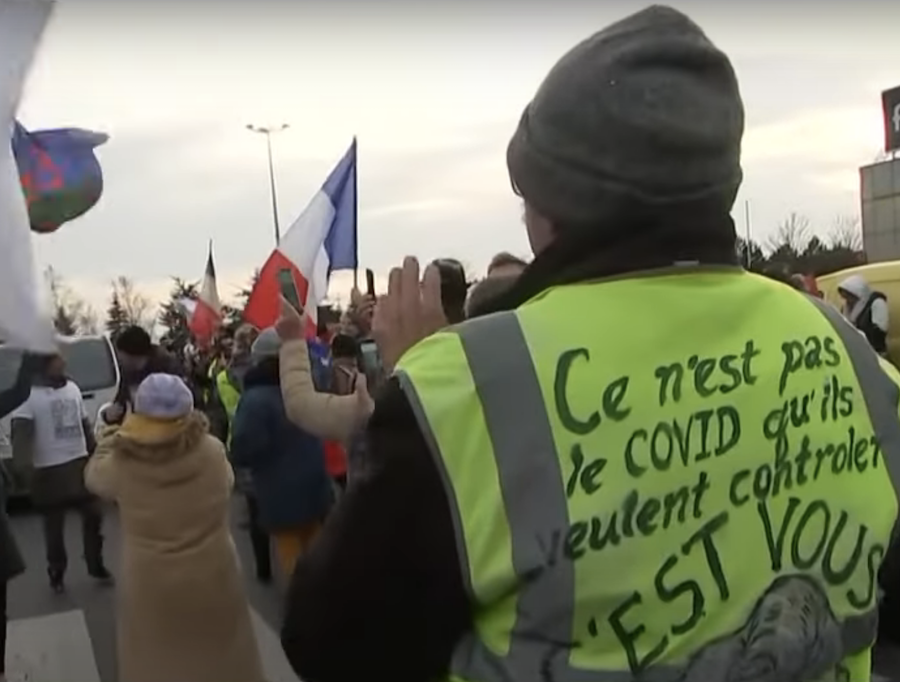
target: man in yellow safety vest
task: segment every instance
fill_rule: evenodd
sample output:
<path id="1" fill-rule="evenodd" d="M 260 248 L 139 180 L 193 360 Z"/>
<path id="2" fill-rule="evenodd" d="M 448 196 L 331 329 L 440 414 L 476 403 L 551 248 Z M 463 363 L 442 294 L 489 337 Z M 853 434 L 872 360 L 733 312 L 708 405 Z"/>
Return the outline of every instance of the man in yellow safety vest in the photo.
<path id="1" fill-rule="evenodd" d="M 652 7 L 614 24 L 575 47 L 556 64 L 523 114 L 506 154 L 513 187 L 524 202 L 524 220 L 535 258 L 498 303 L 498 312 L 429 335 L 418 314 L 435 309 L 432 271 L 420 291 L 416 261 L 392 273 L 388 296 L 378 304 L 375 324 L 385 362 L 395 373 L 378 400 L 367 431 L 370 474 L 351 487 L 314 548 L 298 565 L 290 592 L 281 642 L 299 677 L 322 682 L 356 679 L 477 682 L 868 682 L 877 627 L 878 572 L 896 528 L 900 456 L 897 377 L 836 310 L 796 289 L 741 270 L 730 212 L 742 178 L 739 156 L 745 115 L 732 64 L 689 18 L 670 8 Z"/>

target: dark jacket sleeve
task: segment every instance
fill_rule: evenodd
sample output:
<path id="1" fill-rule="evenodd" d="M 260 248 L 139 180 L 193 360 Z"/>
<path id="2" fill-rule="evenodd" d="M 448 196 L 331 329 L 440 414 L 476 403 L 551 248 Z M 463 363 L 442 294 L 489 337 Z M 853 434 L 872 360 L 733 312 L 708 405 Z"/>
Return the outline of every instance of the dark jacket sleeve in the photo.
<path id="1" fill-rule="evenodd" d="M 353 481 L 326 523 L 321 535 L 298 563 L 289 588 L 282 637 L 283 648 L 296 674 L 307 682 L 346 682 L 350 680 L 393 680 L 397 682 L 428 682 L 445 676 L 455 644 L 472 623 L 461 573 L 448 501 L 440 476 L 410 407 L 398 384 L 392 379 L 381 392 L 367 430 L 368 460 L 365 474 Z"/>
<path id="2" fill-rule="evenodd" d="M 274 432 L 266 405 L 262 398 L 249 391 L 241 397 L 233 420 L 229 458 L 234 466 L 249 469 L 259 468 L 261 464 L 275 453 Z"/>
<path id="3" fill-rule="evenodd" d="M 15 383 L 7 390 L 0 392 L 0 418 L 5 417 L 24 403 L 30 395 L 33 377 L 36 370 L 37 358 L 27 352 L 22 358 Z"/>

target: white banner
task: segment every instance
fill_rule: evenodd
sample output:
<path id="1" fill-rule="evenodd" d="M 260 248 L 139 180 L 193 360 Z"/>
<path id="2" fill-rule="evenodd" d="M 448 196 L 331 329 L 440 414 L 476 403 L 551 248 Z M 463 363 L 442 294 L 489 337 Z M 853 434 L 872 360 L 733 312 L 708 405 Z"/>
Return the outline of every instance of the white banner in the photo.
<path id="1" fill-rule="evenodd" d="M 7 140 L 0 148 L 0 340 L 15 346 L 37 351 L 50 351 L 55 347 L 53 329 L 49 319 L 41 310 L 31 242 L 32 237 L 26 205 L 9 138 L 25 80 L 42 34 L 54 7 L 50 0 L 0 0 L 0 83 L 0 129 L 7 131 Z"/>

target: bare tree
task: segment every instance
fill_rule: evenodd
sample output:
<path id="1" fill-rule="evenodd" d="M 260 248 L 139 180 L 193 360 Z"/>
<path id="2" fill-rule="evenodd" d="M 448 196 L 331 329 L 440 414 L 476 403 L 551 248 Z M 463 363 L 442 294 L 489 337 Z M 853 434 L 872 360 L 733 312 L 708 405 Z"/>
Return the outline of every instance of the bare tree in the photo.
<path id="1" fill-rule="evenodd" d="M 58 332 L 64 335 L 87 334 L 98 334 L 98 318 L 94 309 L 75 293 L 62 277 L 52 266 L 48 266 L 44 272 L 44 278 L 50 293 L 54 324 Z"/>
<path id="2" fill-rule="evenodd" d="M 843 249 L 858 252 L 863 250 L 863 241 L 861 228 L 859 218 L 854 216 L 838 215 L 835 219 L 828 233 L 828 244 L 831 249 Z"/>
<path id="3" fill-rule="evenodd" d="M 112 296 L 116 298 L 124 314 L 124 323 L 128 325 L 138 325 L 149 329 L 153 327 L 155 323 L 151 300 L 136 289 L 131 279 L 125 276 L 119 276 L 112 281 Z"/>
<path id="4" fill-rule="evenodd" d="M 809 240 L 810 222 L 808 218 L 793 211 L 788 217 L 779 224 L 775 232 L 766 242 L 766 248 L 773 253 L 786 250 L 795 253 L 803 253 Z"/>
<path id="5" fill-rule="evenodd" d="M 80 334 L 89 335 L 96 335 L 100 333 L 100 323 L 98 314 L 92 306 L 86 305 L 79 313 L 76 319 L 76 326 Z"/>

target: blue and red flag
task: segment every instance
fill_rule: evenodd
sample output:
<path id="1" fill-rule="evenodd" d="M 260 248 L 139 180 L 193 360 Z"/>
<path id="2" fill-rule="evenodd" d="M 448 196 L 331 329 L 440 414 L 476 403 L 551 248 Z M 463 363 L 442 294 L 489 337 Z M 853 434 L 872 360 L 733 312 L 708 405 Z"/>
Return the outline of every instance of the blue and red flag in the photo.
<path id="1" fill-rule="evenodd" d="M 45 130 L 30 132 L 15 121 L 12 139 L 12 147 L 26 200 L 32 230 L 38 232 L 53 232 L 63 224 L 84 214 L 97 203 L 103 191 L 103 177 L 101 167 L 93 149 L 109 140 L 106 134 L 75 128 Z"/>

